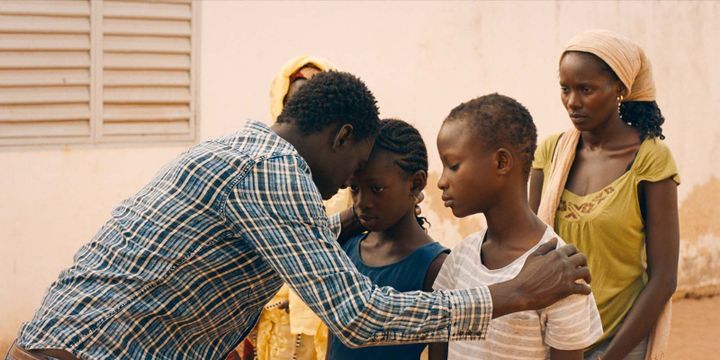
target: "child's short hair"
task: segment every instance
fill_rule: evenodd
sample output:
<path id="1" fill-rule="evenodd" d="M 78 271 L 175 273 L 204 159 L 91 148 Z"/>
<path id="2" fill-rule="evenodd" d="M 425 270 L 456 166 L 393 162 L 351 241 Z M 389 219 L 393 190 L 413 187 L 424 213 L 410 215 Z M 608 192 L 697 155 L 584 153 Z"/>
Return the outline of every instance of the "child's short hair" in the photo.
<path id="1" fill-rule="evenodd" d="M 525 107 L 514 99 L 497 93 L 482 96 L 461 104 L 454 108 L 444 122 L 463 120 L 470 124 L 469 129 L 482 138 L 483 142 L 488 150 L 494 150 L 502 146 L 509 146 L 520 155 L 523 173 L 527 181 L 537 143 L 537 131 L 531 115 Z"/>

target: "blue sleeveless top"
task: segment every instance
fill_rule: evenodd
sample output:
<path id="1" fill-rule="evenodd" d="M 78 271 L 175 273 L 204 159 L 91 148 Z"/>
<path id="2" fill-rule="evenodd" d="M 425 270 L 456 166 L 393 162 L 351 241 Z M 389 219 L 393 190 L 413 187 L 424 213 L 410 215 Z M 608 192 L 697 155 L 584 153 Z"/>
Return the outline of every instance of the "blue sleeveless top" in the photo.
<path id="1" fill-rule="evenodd" d="M 430 243 L 422 246 L 403 259 L 393 264 L 375 267 L 365 265 L 360 256 L 360 243 L 368 234 L 361 234 L 346 241 L 342 246 L 344 250 L 361 273 L 367 276 L 378 286 L 390 286 L 401 292 L 422 290 L 427 271 L 432 262 L 442 253 L 450 253 L 448 249 L 436 242 Z M 369 347 L 365 348 L 351 349 L 342 344 L 337 337 L 330 334 L 327 358 L 329 360 L 345 360 L 364 359 L 380 360 L 384 359 L 401 360 L 418 360 L 426 344 L 416 344 Z"/>

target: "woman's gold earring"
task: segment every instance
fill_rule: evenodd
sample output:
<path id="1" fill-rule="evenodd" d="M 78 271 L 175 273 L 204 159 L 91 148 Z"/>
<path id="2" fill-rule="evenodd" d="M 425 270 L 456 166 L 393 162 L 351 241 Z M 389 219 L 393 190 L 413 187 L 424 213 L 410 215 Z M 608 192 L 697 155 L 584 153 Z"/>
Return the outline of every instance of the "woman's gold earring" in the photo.
<path id="1" fill-rule="evenodd" d="M 621 108 L 622 103 L 624 99 L 623 95 L 618 95 L 616 99 L 617 101 L 618 115 L 621 121 L 623 121 L 622 113 Z M 631 125 L 630 121 L 626 123 L 629 125 Z"/>

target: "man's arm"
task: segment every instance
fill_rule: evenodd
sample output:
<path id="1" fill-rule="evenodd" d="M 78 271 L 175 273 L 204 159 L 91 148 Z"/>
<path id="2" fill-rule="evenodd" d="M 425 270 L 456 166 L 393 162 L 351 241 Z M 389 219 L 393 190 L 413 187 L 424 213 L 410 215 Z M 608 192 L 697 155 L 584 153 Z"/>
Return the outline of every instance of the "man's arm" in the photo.
<path id="1" fill-rule="evenodd" d="M 540 246 L 533 254 L 529 255 L 521 271 L 514 279 L 488 286 L 492 295 L 493 309 L 493 319 L 510 313 L 527 310 L 537 310 L 547 307 L 572 294 L 590 295 L 591 291 L 588 285 L 591 280 L 586 257 L 572 245 L 565 245 L 556 250 L 557 238 L 552 240 Z M 584 280 L 587 284 L 575 282 L 580 279 Z"/>
<path id="2" fill-rule="evenodd" d="M 540 299 L 517 299 L 518 295 L 542 295 L 545 300 L 557 300 L 559 294 L 568 295 L 570 286 L 558 286 L 559 281 L 572 277 L 542 278 L 553 285 L 544 285 L 531 281 L 532 275 L 519 276 L 521 281 L 502 283 L 489 291 L 485 287 L 452 291 L 400 293 L 391 288 L 374 286 L 368 278 L 359 273 L 335 241 L 336 234 L 331 231 L 318 193 L 308 173 L 300 170 L 306 165 L 299 158 L 288 156 L 266 160 L 258 164 L 233 190 L 226 203 L 226 217 L 240 241 L 250 241 L 268 263 L 320 317 L 343 343 L 351 347 L 410 342 L 433 342 L 453 340 L 477 340 L 483 338 L 491 316 L 550 304 Z M 563 273 L 563 267 L 556 264 L 559 252 L 553 252 L 548 255 L 535 256 L 536 272 L 541 266 L 556 269 L 553 274 Z M 494 311 L 493 300 L 497 301 L 500 311 Z"/>
<path id="3" fill-rule="evenodd" d="M 357 270 L 335 240 L 336 235 L 330 229 L 320 196 L 308 172 L 301 171 L 305 165 L 301 159 L 293 156 L 285 156 L 260 162 L 236 185 L 226 201 L 225 210 L 228 222 L 239 241 L 248 241 L 277 273 L 286 281 L 342 342 L 351 347 L 408 342 L 446 341 L 450 339 L 479 339 L 483 337 L 492 313 L 492 302 L 487 288 L 466 289 L 458 291 L 429 293 L 417 292 L 402 294 L 389 287 L 379 288 Z"/>
<path id="4" fill-rule="evenodd" d="M 355 215 L 353 206 L 338 213 L 331 217 L 331 227 L 332 231 L 339 234 L 337 241 L 341 244 L 343 244 L 349 239 L 365 231 L 365 228 L 360 223 Z M 338 229 L 335 227 L 337 226 L 341 227 Z"/>
<path id="5" fill-rule="evenodd" d="M 433 291 L 433 285 L 448 255 L 446 253 L 442 253 L 432 262 L 426 274 L 423 287 L 423 291 Z M 432 343 L 428 344 L 428 360 L 447 360 L 448 346 L 448 342 L 441 342 L 437 343 Z"/>

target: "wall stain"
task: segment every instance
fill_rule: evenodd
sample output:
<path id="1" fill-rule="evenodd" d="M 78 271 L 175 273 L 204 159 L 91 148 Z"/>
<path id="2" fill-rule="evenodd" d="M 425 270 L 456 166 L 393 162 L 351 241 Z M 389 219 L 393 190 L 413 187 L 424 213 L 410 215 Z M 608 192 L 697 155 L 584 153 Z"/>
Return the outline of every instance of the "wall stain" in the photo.
<path id="1" fill-rule="evenodd" d="M 680 236 L 684 241 L 695 242 L 701 236 L 710 234 L 716 237 L 720 237 L 720 179 L 711 177 L 707 182 L 701 185 L 694 187 L 690 193 L 682 203 L 679 208 L 680 230 Z"/>
<path id="2" fill-rule="evenodd" d="M 694 187 L 679 207 L 680 247 L 678 282 L 678 289 L 673 297 L 700 297 L 720 294 L 720 179 L 712 177 L 705 183 Z"/>

